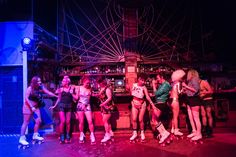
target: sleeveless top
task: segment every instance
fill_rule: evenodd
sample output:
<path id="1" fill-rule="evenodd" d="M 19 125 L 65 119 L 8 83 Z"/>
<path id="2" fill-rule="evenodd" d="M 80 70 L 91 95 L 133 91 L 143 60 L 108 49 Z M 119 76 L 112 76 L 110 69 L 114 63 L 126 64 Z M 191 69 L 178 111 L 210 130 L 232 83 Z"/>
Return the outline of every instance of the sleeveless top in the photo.
<path id="1" fill-rule="evenodd" d="M 99 93 L 99 98 L 101 102 L 101 103 L 106 101 L 108 98 L 106 94 L 106 90 L 110 87 L 104 87 L 106 88 Z M 106 105 L 108 106 L 112 105 L 112 100 Z M 110 88 L 111 92 L 112 92 L 112 91 Z M 112 94 L 113 96 L 113 93 Z"/>
<path id="2" fill-rule="evenodd" d="M 173 98 L 179 98 L 179 94 L 181 93 L 182 87 L 181 82 L 175 82 L 172 84 L 171 95 L 170 97 Z"/>
<path id="3" fill-rule="evenodd" d="M 132 88 L 131 91 L 131 95 L 138 98 L 143 99 L 144 97 L 144 87 L 140 86 L 139 87 L 137 83 L 134 83 Z"/>
<path id="4" fill-rule="evenodd" d="M 66 92 L 63 90 L 61 94 L 61 98 L 60 103 L 67 104 L 72 104 L 73 100 L 73 97 L 70 91 L 71 91 L 71 87 L 70 87 L 68 92 Z"/>
<path id="5" fill-rule="evenodd" d="M 207 82 L 209 85 L 210 87 L 210 85 L 207 81 L 201 80 L 200 80 L 199 84 L 200 82 L 200 94 L 199 94 L 201 98 L 201 99 L 205 100 L 209 100 L 213 99 L 212 94 L 210 94 L 202 95 L 202 92 L 207 91 L 208 91 L 207 87 L 205 85 Z"/>
<path id="6" fill-rule="evenodd" d="M 29 95 L 28 99 L 37 103 L 38 103 L 42 100 L 42 96 L 43 92 L 42 94 L 43 86 L 39 86 L 39 88 L 31 91 L 30 95 Z"/>
<path id="7" fill-rule="evenodd" d="M 90 102 L 91 91 L 89 90 L 82 90 L 84 91 L 80 90 L 81 85 L 80 87 L 79 85 L 79 102 L 77 103 L 87 104 L 91 103 Z"/>

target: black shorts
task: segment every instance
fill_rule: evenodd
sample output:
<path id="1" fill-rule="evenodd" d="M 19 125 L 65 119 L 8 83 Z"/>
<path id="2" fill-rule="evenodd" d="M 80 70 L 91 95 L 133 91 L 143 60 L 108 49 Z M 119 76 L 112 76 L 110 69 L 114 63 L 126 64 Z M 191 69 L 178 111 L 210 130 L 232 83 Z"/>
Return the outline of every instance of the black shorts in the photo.
<path id="1" fill-rule="evenodd" d="M 72 112 L 72 108 L 67 108 L 59 107 L 58 111 L 61 112 L 59 111 L 66 112 Z"/>
<path id="2" fill-rule="evenodd" d="M 166 104 L 168 103 L 155 103 L 155 107 L 159 109 L 161 112 L 161 113 L 160 117 L 159 117 L 161 121 L 171 119 L 172 117 L 172 113 L 171 109 L 169 105 Z"/>
<path id="3" fill-rule="evenodd" d="M 211 107 L 215 104 L 214 103 L 213 99 L 209 99 L 211 100 L 202 100 L 202 106 L 207 107 Z"/>
<path id="4" fill-rule="evenodd" d="M 72 104 L 68 104 L 60 103 L 58 105 L 58 110 L 64 112 L 72 112 Z"/>
<path id="5" fill-rule="evenodd" d="M 156 108 L 158 108 L 161 112 L 165 112 L 168 108 L 168 107 L 167 103 L 156 103 L 154 104 Z"/>
<path id="6" fill-rule="evenodd" d="M 200 106 L 202 103 L 202 101 L 199 96 L 191 96 L 193 97 L 188 97 L 187 100 L 187 105 L 189 105 L 191 107 L 196 106 Z"/>
<path id="7" fill-rule="evenodd" d="M 113 104 L 108 105 L 110 106 L 102 106 L 101 109 L 101 113 L 104 114 L 111 114 L 115 112 L 116 110 L 116 106 Z"/>

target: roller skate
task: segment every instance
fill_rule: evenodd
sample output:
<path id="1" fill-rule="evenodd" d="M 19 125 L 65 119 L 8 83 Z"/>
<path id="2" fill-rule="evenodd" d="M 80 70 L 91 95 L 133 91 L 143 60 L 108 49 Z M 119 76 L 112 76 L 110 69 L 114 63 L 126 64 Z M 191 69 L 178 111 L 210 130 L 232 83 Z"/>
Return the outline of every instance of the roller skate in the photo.
<path id="1" fill-rule="evenodd" d="M 65 143 L 71 143 L 71 138 L 69 133 L 67 133 L 66 136 Z"/>
<path id="2" fill-rule="evenodd" d="M 195 135 L 195 136 L 191 138 L 191 142 L 193 142 L 195 144 L 203 144 L 202 137 L 202 135 L 200 133 L 199 135 Z"/>
<path id="3" fill-rule="evenodd" d="M 91 145 L 95 145 L 96 143 L 95 137 L 93 132 L 92 134 L 91 132 L 90 137 Z"/>
<path id="4" fill-rule="evenodd" d="M 130 139 L 130 143 L 136 143 L 137 141 L 137 131 L 133 131 L 133 134 Z"/>
<path id="5" fill-rule="evenodd" d="M 159 144 L 164 147 L 165 146 L 170 144 L 170 142 L 171 144 L 170 133 L 166 131 L 165 133 L 157 135 L 160 137 L 158 137 L 159 139 Z"/>
<path id="6" fill-rule="evenodd" d="M 111 141 L 114 142 L 115 138 L 114 140 L 114 134 L 112 130 L 109 132 L 111 137 Z"/>
<path id="7" fill-rule="evenodd" d="M 64 144 L 65 142 L 65 138 L 64 134 L 65 133 L 61 134 L 59 140 L 60 140 L 60 144 Z"/>
<path id="8" fill-rule="evenodd" d="M 44 138 L 39 136 L 39 133 L 34 133 L 33 136 L 32 144 L 37 144 L 35 143 L 40 144 L 44 143 Z"/>
<path id="9" fill-rule="evenodd" d="M 112 141 L 111 142 L 111 137 L 109 133 L 106 133 L 104 137 L 101 141 L 101 144 L 105 146 L 109 141 L 110 145 Z"/>
<path id="10" fill-rule="evenodd" d="M 141 134 L 141 143 L 142 143 L 146 142 L 145 137 L 144 131 L 142 129 Z"/>
<path id="11" fill-rule="evenodd" d="M 190 139 L 196 135 L 196 130 L 193 130 L 192 133 L 191 132 L 188 136 L 187 134 L 187 140 L 192 140 Z"/>
<path id="12" fill-rule="evenodd" d="M 207 127 L 206 132 L 206 136 L 204 137 L 208 138 L 212 138 L 213 136 L 213 131 L 212 127 Z"/>
<path id="13" fill-rule="evenodd" d="M 174 132 L 172 134 L 172 138 L 173 136 L 176 140 L 183 139 L 183 133 L 178 130 L 180 129 L 174 129 Z"/>
<path id="14" fill-rule="evenodd" d="M 79 143 L 84 143 L 85 141 L 85 136 L 83 132 L 80 132 Z"/>
<path id="15" fill-rule="evenodd" d="M 171 139 L 170 133 L 165 129 L 162 123 L 159 123 L 158 127 L 157 125 L 157 130 L 158 130 L 160 134 L 158 135 L 157 139 L 159 139 L 159 144 L 162 146 L 166 146 L 166 145 L 171 143 L 172 140 Z"/>
<path id="16" fill-rule="evenodd" d="M 24 136 L 20 136 L 18 147 L 18 149 L 25 149 L 29 147 L 29 143 L 26 141 L 26 137 Z"/>

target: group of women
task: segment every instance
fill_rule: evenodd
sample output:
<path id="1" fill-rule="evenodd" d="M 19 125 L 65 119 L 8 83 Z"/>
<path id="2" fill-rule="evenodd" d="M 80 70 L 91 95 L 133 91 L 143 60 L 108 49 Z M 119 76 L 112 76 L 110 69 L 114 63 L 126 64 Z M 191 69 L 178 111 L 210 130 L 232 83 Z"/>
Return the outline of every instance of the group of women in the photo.
<path id="1" fill-rule="evenodd" d="M 212 90 L 207 81 L 200 80 L 199 76 L 197 71 L 192 69 L 188 71 L 186 80 L 184 80 L 185 72 L 182 70 L 176 70 L 172 75 L 172 85 L 167 80 L 166 74 L 161 72 L 157 74 L 155 79 L 152 82 L 153 92 L 155 96 L 154 102 L 150 97 L 147 89 L 145 83 L 147 76 L 144 74 L 139 75 L 136 83 L 133 84 L 129 89 L 132 99 L 131 103 L 132 107 L 131 112 L 131 116 L 133 133 L 129 141 L 134 141 L 138 136 L 138 128 L 137 119 L 139 123 L 141 141 L 145 141 L 144 126 L 143 118 L 147 105 L 146 100 L 148 101 L 152 109 L 152 114 L 151 123 L 159 133 L 158 138 L 160 143 L 166 142 L 172 133 L 177 136 L 182 136 L 183 134 L 178 128 L 179 102 L 180 95 L 184 93 L 187 95 L 186 103 L 192 130 L 188 137 L 195 141 L 202 138 L 200 115 L 200 105 L 201 107 L 201 112 L 203 116 L 202 120 L 202 124 L 204 128 L 207 126 L 207 121 L 211 133 L 212 131 L 212 119 L 211 114 L 212 96 Z M 49 91 L 42 85 L 41 80 L 38 76 L 32 78 L 30 85 L 27 89 L 25 96 L 25 102 L 23 106 L 23 121 L 19 143 L 25 146 L 29 145 L 25 137 L 25 133 L 31 117 L 35 118 L 35 124 L 34 129 L 33 140 L 40 141 L 44 141 L 43 137 L 40 137 L 38 132 L 41 121 L 40 111 L 39 109 L 42 98 L 42 92 L 53 97 L 57 97 L 57 101 L 50 109 L 57 107 L 59 111 L 60 123 L 59 127 L 60 133 L 60 143 L 68 143 L 71 141 L 70 132 L 70 124 L 73 105 L 76 101 L 76 115 L 79 120 L 79 132 L 80 130 L 79 142 L 82 143 L 85 141 L 84 126 L 84 117 L 86 117 L 89 127 L 91 144 L 95 144 L 96 140 L 94 134 L 94 125 L 92 119 L 92 111 L 90 101 L 90 99 L 93 94 L 91 87 L 90 78 L 85 76 L 81 79 L 81 85 L 77 86 L 71 84 L 71 80 L 68 76 L 64 76 L 61 82 L 61 87 L 56 90 L 55 94 Z M 98 78 L 97 83 L 99 88 L 99 92 L 96 96 L 100 99 L 100 105 L 105 132 L 104 138 L 100 141 L 103 143 L 109 141 L 114 135 L 111 126 L 110 120 L 112 112 L 114 106 L 112 90 L 108 84 L 105 78 Z M 168 105 L 168 100 L 170 100 L 170 105 L 172 109 L 173 116 L 171 124 L 171 134 L 170 132 L 166 130 L 160 119 L 161 115 Z"/>
<path id="2" fill-rule="evenodd" d="M 131 89 L 131 94 L 133 97 L 131 104 L 132 104 L 132 121 L 133 133 L 129 141 L 134 141 L 138 137 L 137 132 L 137 121 L 138 119 L 141 132 L 141 141 L 145 141 L 144 128 L 144 124 L 143 119 L 145 110 L 147 106 L 145 100 L 149 101 L 149 103 L 152 109 L 151 124 L 155 130 L 159 132 L 157 138 L 160 144 L 167 142 L 168 143 L 171 136 L 169 135 L 173 134 L 175 136 L 181 136 L 184 134 L 179 130 L 178 123 L 178 119 L 180 107 L 180 99 L 183 95 L 187 96 L 181 101 L 187 106 L 188 116 L 191 126 L 191 132 L 187 137 L 193 141 L 200 141 L 202 138 L 202 133 L 207 136 L 212 136 L 212 130 L 213 124 L 212 115 L 213 99 L 212 97 L 213 91 L 211 87 L 207 81 L 200 79 L 197 71 L 193 69 L 188 70 L 187 74 L 182 70 L 180 69 L 173 72 L 171 78 L 171 84 L 167 81 L 168 79 L 165 73 L 161 72 L 156 75 L 156 79 L 152 81 L 153 92 L 155 97 L 154 101 L 151 100 L 145 86 L 146 75 L 139 75 L 137 83 L 134 83 Z M 160 118 L 163 113 L 165 114 L 168 107 L 172 108 L 171 132 L 167 131 Z M 202 123 L 200 120 L 200 116 L 202 116 Z"/>
<path id="3" fill-rule="evenodd" d="M 21 130 L 21 135 L 19 140 L 19 144 L 24 146 L 28 146 L 29 144 L 26 139 L 25 133 L 31 117 L 33 117 L 35 121 L 33 140 L 43 142 L 43 137 L 40 137 L 38 132 L 41 121 L 40 109 L 40 102 L 42 99 L 42 93 L 47 94 L 53 97 L 57 97 L 56 104 L 49 108 L 52 109 L 56 108 L 59 110 L 60 126 L 59 124 L 60 136 L 60 143 L 70 143 L 71 139 L 70 135 L 70 131 L 71 117 L 73 105 L 76 101 L 76 114 L 79 120 L 79 127 L 80 133 L 79 142 L 83 143 L 85 139 L 84 128 L 84 117 L 86 117 L 89 126 L 90 134 L 90 138 L 91 144 L 95 144 L 94 127 L 92 119 L 92 112 L 90 103 L 90 99 L 92 94 L 90 83 L 90 78 L 85 76 L 81 80 L 82 85 L 76 86 L 71 84 L 71 80 L 68 76 L 64 76 L 61 82 L 61 87 L 56 90 L 55 94 L 49 91 L 42 85 L 40 77 L 36 76 L 32 78 L 30 85 L 27 89 L 25 97 L 25 102 L 23 106 L 23 112 L 24 118 Z M 105 135 L 101 142 L 105 142 L 109 140 L 114 136 L 112 131 L 110 122 L 111 112 L 113 108 L 112 91 L 103 77 L 97 80 L 100 91 L 97 95 L 100 101 L 101 112 L 105 129 Z"/>

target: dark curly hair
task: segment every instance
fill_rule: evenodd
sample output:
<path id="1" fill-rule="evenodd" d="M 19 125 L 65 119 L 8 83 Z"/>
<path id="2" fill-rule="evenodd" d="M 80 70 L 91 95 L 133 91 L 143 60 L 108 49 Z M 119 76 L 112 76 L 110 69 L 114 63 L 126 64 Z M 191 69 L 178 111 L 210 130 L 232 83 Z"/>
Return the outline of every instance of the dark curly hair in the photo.
<path id="1" fill-rule="evenodd" d="M 145 80 L 147 80 L 148 76 L 146 73 L 140 73 L 139 75 L 138 73 L 138 78 Z"/>
<path id="2" fill-rule="evenodd" d="M 168 74 L 165 72 L 158 72 L 158 74 L 156 75 L 158 75 L 164 79 L 167 80 L 168 78 Z"/>
<path id="3" fill-rule="evenodd" d="M 107 85 L 106 78 L 102 76 L 100 77 L 98 77 L 97 82 L 99 84 Z"/>

